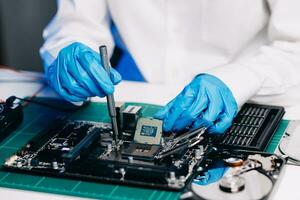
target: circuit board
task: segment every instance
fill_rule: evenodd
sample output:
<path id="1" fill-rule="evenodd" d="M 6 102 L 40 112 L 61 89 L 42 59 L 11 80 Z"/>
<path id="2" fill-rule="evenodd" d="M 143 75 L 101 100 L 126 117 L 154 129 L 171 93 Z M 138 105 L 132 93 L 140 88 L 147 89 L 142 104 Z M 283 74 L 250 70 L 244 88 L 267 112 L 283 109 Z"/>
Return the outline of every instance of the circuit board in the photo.
<path id="1" fill-rule="evenodd" d="M 194 148 L 188 148 L 188 144 L 193 134 L 189 132 L 184 134 L 187 138 L 179 137 L 180 144 L 178 149 L 171 148 L 169 152 L 165 152 L 169 143 L 174 141 L 174 138 L 166 140 L 163 145 L 157 144 L 139 143 L 124 139 L 120 139 L 118 144 L 114 143 L 110 124 L 106 123 L 75 120 L 68 120 L 58 119 L 52 126 L 45 130 L 27 144 L 13 156 L 5 162 L 5 168 L 13 170 L 52 175 L 83 179 L 113 182 L 117 183 L 177 190 L 182 189 L 192 180 L 194 173 L 199 166 L 204 156 L 204 147 L 194 145 Z M 140 131 L 142 135 L 153 138 L 153 134 L 159 127 L 146 126 L 145 123 Z M 204 128 L 194 131 L 194 135 L 201 135 L 205 132 Z M 199 136 L 198 142 L 202 140 Z"/>
<path id="2" fill-rule="evenodd" d="M 0 187 L 14 188 L 19 189 L 58 194 L 70 195 L 80 197 L 100 199 L 130 200 L 149 199 L 149 200 L 156 199 L 165 199 L 170 200 L 179 198 L 180 194 L 179 192 L 164 191 L 156 189 L 151 189 L 113 184 L 109 184 L 85 180 L 78 180 L 67 178 L 60 178 L 43 175 L 23 173 L 9 172 L 2 168 L 0 171 Z M 34 104 L 30 104 L 24 108 L 24 119 L 20 126 L 5 140 L 0 145 L 0 160 L 2 165 L 8 157 L 12 156 L 15 152 L 39 134 L 46 127 L 51 125 L 58 116 L 68 116 L 69 119 L 77 120 L 96 121 L 109 122 L 107 111 L 107 107 L 105 103 L 90 103 L 89 105 L 82 109 L 69 113 L 60 112 L 46 107 Z M 160 106 L 147 104 L 135 103 L 126 103 L 129 105 L 137 105 L 146 107 L 141 114 L 146 117 L 151 116 L 160 108 Z M 49 98 L 36 98 L 37 101 L 50 103 L 56 105 L 60 105 L 63 107 L 67 107 L 60 101 Z"/>
<path id="3" fill-rule="evenodd" d="M 65 119 L 67 117 L 59 117 L 22 148 L 19 150 L 4 163 L 4 168 L 11 171 L 27 173 L 35 173 L 63 177 L 83 179 L 105 182 L 165 189 L 170 190 L 183 190 L 192 180 L 205 155 L 205 151 L 207 147 L 204 137 L 206 130 L 205 126 L 194 130 L 187 130 L 180 133 L 163 133 L 161 120 L 142 116 L 143 106 L 131 105 L 118 105 L 117 112 L 117 119 L 119 122 L 118 135 L 114 135 L 111 124 L 106 122 Z"/>
<path id="4" fill-rule="evenodd" d="M 111 185 L 104 185 L 99 183 L 95 184 L 100 186 L 106 188 L 105 190 L 110 191 L 106 196 L 102 190 L 97 190 L 97 195 L 95 192 L 89 193 L 82 188 L 83 186 L 89 184 L 83 180 L 78 182 L 70 180 L 62 179 L 52 179 L 58 181 L 58 185 L 54 184 L 49 184 L 52 178 L 48 177 L 40 176 L 35 175 L 30 178 L 32 181 L 37 180 L 37 184 L 35 181 L 32 186 L 32 184 L 27 182 L 28 178 L 24 179 L 16 179 L 16 177 L 21 176 L 26 176 L 19 174 L 11 173 L 7 173 L 1 172 L 2 176 L 1 186 L 12 187 L 42 191 L 46 191 L 50 192 L 68 194 L 105 199 L 106 198 L 113 198 L 117 199 L 117 193 L 122 194 L 122 197 L 126 199 L 126 195 L 127 196 L 134 199 L 146 198 L 150 199 L 155 198 L 161 199 L 176 198 L 180 193 L 171 193 L 164 191 L 150 190 L 135 188 L 130 189 L 129 187 L 118 186 L 114 189 L 115 186 Z M 10 138 L 4 142 L 1 149 L 4 153 L 6 152 L 5 147 L 11 146 L 11 142 L 20 137 L 24 138 L 23 142 L 19 141 L 17 146 L 12 149 L 6 153 L 6 157 L 1 156 L 5 158 L 12 153 L 15 149 L 19 149 L 21 144 L 26 144 L 29 137 L 25 140 L 26 136 L 22 137 L 23 134 L 29 131 L 36 136 L 37 126 L 34 131 L 33 125 L 26 128 L 25 124 L 27 123 L 34 124 L 28 120 L 28 117 L 33 120 L 33 116 L 39 117 L 41 120 L 35 121 L 35 125 L 40 123 L 47 124 L 42 119 L 50 119 L 49 111 L 43 113 L 48 115 L 48 118 L 44 114 L 44 118 L 41 118 L 41 113 L 38 115 L 39 106 L 35 106 L 31 106 L 30 110 L 26 110 L 31 112 L 34 110 L 35 113 L 30 116 L 25 117 L 26 123 L 22 125 L 21 130 L 17 130 L 17 136 Z M 72 114 L 69 119 L 80 120 L 109 122 L 109 120 L 102 115 L 97 115 L 97 110 L 101 109 L 105 113 L 106 108 L 104 104 L 99 103 L 95 103 L 87 107 L 84 111 L 84 114 L 82 111 Z M 275 148 L 287 124 L 285 120 L 280 127 L 273 140 L 268 147 L 267 151 L 272 152 Z M 62 144 L 67 144 L 62 140 L 50 140 L 52 141 L 50 146 L 56 148 Z M 149 106 L 154 108 L 149 112 L 143 113 L 144 116 L 151 116 L 160 107 L 153 106 Z M 52 190 L 51 188 L 59 186 L 66 189 L 61 190 L 59 189 Z M 64 183 L 64 182 L 72 188 L 68 189 L 59 183 Z M 14 184 L 10 184 L 8 179 L 14 177 Z M 45 184 L 46 183 L 49 185 L 45 187 L 36 187 L 33 185 L 37 185 L 37 186 Z M 25 184 L 17 184 L 18 180 L 20 181 Z M 125 191 L 125 190 L 130 192 L 123 193 L 118 191 Z M 59 115 L 58 112 L 51 117 Z M 148 134 L 152 131 L 144 131 Z M 76 194 L 77 190 L 82 192 Z M 46 111 L 48 109 L 41 109 Z M 53 169 L 53 162 L 51 166 Z M 135 195 L 128 195 L 135 193 Z M 135 105 L 141 105 L 140 103 Z M 74 190 L 73 185 L 75 188 Z"/>

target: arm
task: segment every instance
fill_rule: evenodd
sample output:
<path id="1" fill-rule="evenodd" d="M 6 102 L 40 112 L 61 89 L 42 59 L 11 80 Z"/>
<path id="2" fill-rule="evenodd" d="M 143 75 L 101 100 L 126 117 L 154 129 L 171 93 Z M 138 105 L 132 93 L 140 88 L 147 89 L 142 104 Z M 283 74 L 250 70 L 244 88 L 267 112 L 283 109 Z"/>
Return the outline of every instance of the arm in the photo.
<path id="1" fill-rule="evenodd" d="M 40 51 L 41 56 L 44 62 L 45 66 L 49 66 L 57 56 L 61 49 L 75 42 L 79 42 L 84 44 L 97 51 L 99 45 L 103 44 L 107 45 L 109 53 L 112 53 L 113 45 L 113 40 L 110 32 L 109 25 L 110 21 L 106 1 L 102 0 L 58 0 L 57 5 L 58 9 L 56 14 L 52 20 L 44 30 L 43 35 L 45 42 Z"/>
<path id="2" fill-rule="evenodd" d="M 114 92 L 114 86 L 121 81 L 121 76 L 116 70 L 111 69 L 110 78 L 102 65 L 97 48 L 100 45 L 106 45 L 111 52 L 113 46 L 112 37 L 109 30 L 109 16 L 106 1 L 102 0 L 60 0 L 58 3 L 58 10 L 56 15 L 44 31 L 43 35 L 46 41 L 40 51 L 41 56 L 44 61 L 45 76 L 48 83 L 57 93 L 65 99 L 72 102 L 81 102 L 86 100 L 90 97 L 96 96 L 103 97 Z"/>
<path id="3" fill-rule="evenodd" d="M 300 14 L 299 10 L 300 4 L 300 0 L 269 0 L 271 15 L 269 25 L 269 31 L 270 45 L 261 47 L 256 56 L 243 60 L 237 61 L 232 63 L 209 71 L 194 78 L 191 83 L 186 86 L 182 92 L 157 113 L 155 117 L 164 120 L 164 130 L 177 132 L 187 127 L 192 128 L 198 128 L 202 126 L 208 127 L 210 132 L 217 133 L 223 133 L 230 126 L 237 111 L 237 107 L 242 105 L 255 94 L 264 95 L 284 94 L 289 88 L 300 84 L 300 27 L 299 29 Z"/>
<path id="4" fill-rule="evenodd" d="M 288 88 L 295 86 L 300 84 L 300 11 L 299 13 L 300 4 L 300 0 L 268 0 L 271 13 L 268 30 L 268 34 L 270 42 L 269 46 L 262 46 L 254 57 L 236 62 L 210 71 L 209 73 L 221 79 L 231 90 L 239 106 L 256 94 L 261 95 L 269 95 L 284 94 Z"/>

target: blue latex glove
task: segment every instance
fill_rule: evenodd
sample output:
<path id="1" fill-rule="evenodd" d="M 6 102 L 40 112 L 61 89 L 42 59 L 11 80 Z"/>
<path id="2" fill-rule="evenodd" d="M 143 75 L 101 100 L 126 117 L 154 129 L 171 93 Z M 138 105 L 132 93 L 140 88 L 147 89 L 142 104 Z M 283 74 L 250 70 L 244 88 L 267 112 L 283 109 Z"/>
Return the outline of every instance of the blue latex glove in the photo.
<path id="1" fill-rule="evenodd" d="M 204 174 L 200 176 L 200 175 L 195 178 L 193 182 L 199 185 L 207 185 L 211 183 L 213 183 L 220 180 L 229 168 L 225 166 L 223 161 L 215 163 L 213 167 L 207 170 L 207 172 L 204 172 Z"/>
<path id="2" fill-rule="evenodd" d="M 193 79 L 191 83 L 186 86 L 183 91 L 163 108 L 155 114 L 155 118 L 163 120 L 163 127 L 164 131 L 169 131 L 178 132 L 188 127 L 194 129 L 203 126 L 207 127 L 209 132 L 216 133 L 224 133 L 226 129 L 230 126 L 237 112 L 238 106 L 229 88 L 219 79 L 209 74 L 200 74 Z"/>
<path id="3" fill-rule="evenodd" d="M 46 78 L 50 86 L 61 96 L 65 99 L 72 102 L 78 102 L 87 100 L 88 97 L 98 96 L 103 97 L 114 92 L 114 85 L 119 83 L 121 80 L 121 75 L 115 70 L 111 67 L 110 73 L 111 71 L 110 78 L 107 73 L 101 64 L 99 54 L 83 44 L 76 42 L 62 49 L 59 53 L 56 59 L 51 65 L 45 68 L 45 72 Z"/>

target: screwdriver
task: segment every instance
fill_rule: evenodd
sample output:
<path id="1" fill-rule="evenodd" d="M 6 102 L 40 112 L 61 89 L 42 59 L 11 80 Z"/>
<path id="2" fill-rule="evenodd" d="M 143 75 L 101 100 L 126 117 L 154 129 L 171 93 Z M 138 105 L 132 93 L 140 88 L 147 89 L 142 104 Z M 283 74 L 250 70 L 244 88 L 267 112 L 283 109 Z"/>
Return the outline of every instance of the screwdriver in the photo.
<path id="1" fill-rule="evenodd" d="M 107 104 L 109 113 L 111 120 L 112 128 L 116 145 L 118 142 L 118 128 L 117 124 L 116 113 L 115 102 L 113 94 L 109 94 L 108 96 L 107 94 Z M 104 45 L 103 45 L 99 47 L 100 57 L 102 64 L 108 74 L 109 78 L 110 76 L 110 66 L 107 51 L 107 47 Z"/>

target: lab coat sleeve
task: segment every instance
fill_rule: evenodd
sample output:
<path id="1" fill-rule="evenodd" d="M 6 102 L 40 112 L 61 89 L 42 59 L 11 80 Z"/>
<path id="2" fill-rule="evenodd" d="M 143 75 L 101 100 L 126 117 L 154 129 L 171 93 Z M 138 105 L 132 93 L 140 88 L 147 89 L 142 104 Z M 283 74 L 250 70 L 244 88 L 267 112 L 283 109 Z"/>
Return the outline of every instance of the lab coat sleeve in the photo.
<path id="1" fill-rule="evenodd" d="M 256 55 L 252 57 L 231 63 L 227 65 L 216 68 L 208 72 L 223 80 L 233 93 L 239 106 L 243 104 L 248 100 L 255 95 L 271 95 L 284 94 L 287 90 L 289 88 L 300 84 L 300 11 L 300 0 L 268 0 L 271 13 L 268 28 L 269 45 L 261 47 Z"/>
<path id="2" fill-rule="evenodd" d="M 113 41 L 109 26 L 110 24 L 109 13 L 107 8 L 107 4 L 105 0 L 57 0 L 57 13 L 51 21 L 43 31 L 43 38 L 46 40 L 40 50 L 40 54 L 46 66 L 50 65 L 57 56 L 60 50 L 65 47 L 74 42 L 80 42 L 90 47 L 96 51 L 98 51 L 98 46 L 103 45 L 107 45 L 109 54 L 112 54 L 113 45 Z"/>

